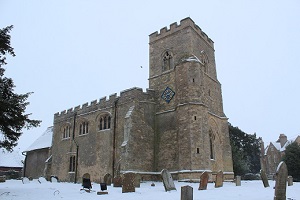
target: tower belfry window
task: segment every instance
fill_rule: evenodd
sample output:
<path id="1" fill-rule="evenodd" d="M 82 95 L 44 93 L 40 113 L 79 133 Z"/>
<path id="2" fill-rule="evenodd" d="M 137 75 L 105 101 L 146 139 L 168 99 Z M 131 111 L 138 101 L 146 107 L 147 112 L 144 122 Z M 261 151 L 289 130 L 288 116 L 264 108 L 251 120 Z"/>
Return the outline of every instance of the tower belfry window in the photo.
<path id="1" fill-rule="evenodd" d="M 166 51 L 163 55 L 163 69 L 161 70 L 165 71 L 169 70 L 173 68 L 173 56 L 171 52 L 170 51 Z"/>

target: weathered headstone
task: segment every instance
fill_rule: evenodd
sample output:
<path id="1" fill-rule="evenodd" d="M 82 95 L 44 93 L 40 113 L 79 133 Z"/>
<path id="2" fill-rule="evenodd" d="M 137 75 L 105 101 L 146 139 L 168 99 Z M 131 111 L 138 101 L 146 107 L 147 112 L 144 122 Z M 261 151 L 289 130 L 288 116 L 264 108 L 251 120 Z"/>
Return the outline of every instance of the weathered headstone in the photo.
<path id="1" fill-rule="evenodd" d="M 241 176 L 236 176 L 235 182 L 236 180 L 236 186 L 241 186 Z"/>
<path id="2" fill-rule="evenodd" d="M 2 176 L 0 176 L 0 182 L 5 182 L 6 180 L 6 176 L 4 175 Z"/>
<path id="3" fill-rule="evenodd" d="M 288 176 L 288 186 L 292 186 L 293 184 L 293 177 L 292 176 Z"/>
<path id="4" fill-rule="evenodd" d="M 216 188 L 224 186 L 223 185 L 223 173 L 224 172 L 220 171 L 216 174 L 215 187 Z"/>
<path id="5" fill-rule="evenodd" d="M 104 179 L 104 183 L 105 183 L 110 186 L 112 182 L 112 177 L 108 172 L 106 175 L 105 173 Z"/>
<path id="6" fill-rule="evenodd" d="M 181 189 L 181 200 L 193 200 L 193 187 L 189 186 L 182 186 Z"/>
<path id="7" fill-rule="evenodd" d="M 108 194 L 107 188 L 107 184 L 105 183 L 100 183 L 100 190 L 102 191 L 98 191 L 97 194 L 97 195 L 101 195 Z"/>
<path id="8" fill-rule="evenodd" d="M 268 179 L 266 173 L 262 168 L 260 171 L 260 175 L 264 186 L 265 188 L 270 186 L 269 185 Z"/>
<path id="9" fill-rule="evenodd" d="M 166 192 L 167 191 L 176 190 L 176 188 L 173 180 L 171 174 L 167 171 L 169 170 L 163 169 L 161 172 L 161 177 L 162 175 L 163 184 Z"/>
<path id="10" fill-rule="evenodd" d="M 39 183 L 46 183 L 48 181 L 43 177 L 39 177 L 38 180 Z"/>
<path id="11" fill-rule="evenodd" d="M 52 176 L 51 179 L 52 184 L 53 183 L 57 183 L 58 181 L 58 179 L 57 178 Z"/>
<path id="12" fill-rule="evenodd" d="M 141 176 L 139 174 L 135 174 L 135 186 L 136 188 L 140 188 Z"/>
<path id="13" fill-rule="evenodd" d="M 122 186 L 122 193 L 135 192 L 135 175 L 137 174 L 133 173 L 125 173 L 124 176 Z"/>
<path id="14" fill-rule="evenodd" d="M 92 187 L 90 179 L 90 175 L 87 173 L 83 175 L 82 180 L 82 185 L 84 189 L 86 189 L 90 190 Z"/>
<path id="15" fill-rule="evenodd" d="M 287 167 L 284 161 L 281 161 L 278 166 L 277 168 L 276 175 L 275 191 L 274 200 L 286 200 L 286 189 L 288 173 Z"/>
<path id="16" fill-rule="evenodd" d="M 121 176 L 117 176 L 113 178 L 113 187 L 122 187 L 122 177 Z"/>
<path id="17" fill-rule="evenodd" d="M 31 183 L 30 182 L 30 181 L 27 177 L 23 177 L 22 179 L 22 183 L 25 184 Z"/>
<path id="18" fill-rule="evenodd" d="M 200 177 L 200 182 L 198 190 L 206 190 L 207 188 L 207 187 L 209 176 L 208 171 L 207 173 L 206 171 L 202 173 Z"/>

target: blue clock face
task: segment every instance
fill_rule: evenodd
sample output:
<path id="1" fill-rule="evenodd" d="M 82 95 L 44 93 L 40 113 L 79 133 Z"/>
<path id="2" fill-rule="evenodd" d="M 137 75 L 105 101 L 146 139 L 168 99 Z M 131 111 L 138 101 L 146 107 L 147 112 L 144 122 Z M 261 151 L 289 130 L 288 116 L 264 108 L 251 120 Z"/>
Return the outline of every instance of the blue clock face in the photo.
<path id="1" fill-rule="evenodd" d="M 162 94 L 161 97 L 163 99 L 168 103 L 170 102 L 173 97 L 174 97 L 175 93 L 171 88 L 167 87 Z"/>

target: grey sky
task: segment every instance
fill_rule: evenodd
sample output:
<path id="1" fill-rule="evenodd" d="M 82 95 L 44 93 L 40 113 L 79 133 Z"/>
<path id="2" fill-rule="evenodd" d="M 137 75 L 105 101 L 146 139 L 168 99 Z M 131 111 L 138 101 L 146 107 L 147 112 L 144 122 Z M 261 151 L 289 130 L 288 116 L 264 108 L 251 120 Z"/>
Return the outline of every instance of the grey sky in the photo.
<path id="1" fill-rule="evenodd" d="M 20 140 L 19 149 L 24 150 L 52 124 L 54 113 L 115 93 L 133 87 L 140 87 L 144 89 L 148 87 L 148 35 L 174 22 L 178 22 L 185 17 L 191 17 L 194 21 L 215 43 L 215 50 L 218 78 L 222 85 L 224 109 L 230 123 L 248 133 L 256 133 L 267 142 L 276 140 L 281 132 L 292 138 L 299 134 L 299 102 L 300 44 L 300 1 L 296 0 L 279 1 L 275 0 L 255 0 L 243 1 L 239 0 L 185 1 L 136 1 L 62 0 L 40 1 L 28 0 L 24 1 L 0 0 L 0 28 L 14 24 L 12 32 L 12 45 L 15 49 L 16 57 L 8 59 L 6 76 L 13 78 L 17 93 L 34 92 L 29 99 L 28 113 L 32 113 L 32 118 L 43 120 L 41 127 L 24 132 Z"/>

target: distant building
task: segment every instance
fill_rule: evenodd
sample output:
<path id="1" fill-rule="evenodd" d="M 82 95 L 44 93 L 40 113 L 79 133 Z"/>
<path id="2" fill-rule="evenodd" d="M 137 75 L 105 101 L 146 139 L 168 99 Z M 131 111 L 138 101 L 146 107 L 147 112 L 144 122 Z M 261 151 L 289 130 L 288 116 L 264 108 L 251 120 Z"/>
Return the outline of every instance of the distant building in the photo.
<path id="1" fill-rule="evenodd" d="M 298 136 L 294 139 L 290 140 L 288 140 L 286 135 L 281 133 L 277 141 L 275 142 L 270 142 L 270 143 L 265 149 L 262 144 L 262 158 L 261 162 L 262 166 L 262 169 L 264 169 L 269 177 L 270 178 L 271 178 L 275 175 L 278 164 L 280 163 L 285 153 L 285 150 L 288 145 L 294 141 L 300 144 L 300 136 Z"/>
<path id="2" fill-rule="evenodd" d="M 24 164 L 24 175 L 25 177 L 38 178 L 42 176 L 49 178 L 50 174 L 47 173 L 51 170 L 51 164 L 50 166 L 51 159 L 50 154 L 50 150 L 52 142 L 53 127 L 49 127 L 40 137 L 29 146 L 27 150 L 22 153 L 26 155 L 26 156 Z"/>
<path id="3" fill-rule="evenodd" d="M 23 157 L 17 151 L 9 152 L 3 149 L 0 149 L 0 176 L 1 176 L 5 175 L 7 179 L 13 179 L 18 178 L 22 176 L 23 162 L 22 164 Z"/>
<path id="4" fill-rule="evenodd" d="M 144 180 L 157 178 L 163 168 L 170 171 L 175 179 L 184 180 L 199 179 L 201 173 L 207 170 L 212 178 L 219 170 L 223 171 L 226 179 L 233 179 L 233 171 L 232 158 L 228 127 L 228 119 L 224 113 L 221 88 L 221 84 L 218 80 L 215 59 L 214 43 L 194 22 L 191 18 L 184 18 L 179 24 L 175 23 L 171 24 L 169 30 L 165 27 L 149 36 L 149 88 L 145 93 L 139 88 L 128 89 L 120 92 L 120 97 L 115 94 L 101 99 L 55 114 L 54 118 L 51 173 L 63 181 L 79 182 L 84 174 L 88 173 L 93 181 L 99 182 L 101 177 L 107 174 L 115 175 L 119 169 L 121 173 L 132 172 L 140 174 Z M 99 75 L 99 86 L 87 86 L 100 89 L 104 86 Z M 33 166 L 34 161 L 25 162 Z M 47 153 L 46 148 L 45 155 L 41 161 L 45 160 Z M 28 151 L 27 161 L 29 156 L 32 151 Z M 25 173 L 29 172 L 27 166 Z M 112 77 L 112 82 L 117 83 Z M 135 78 L 134 74 L 129 78 Z"/>

